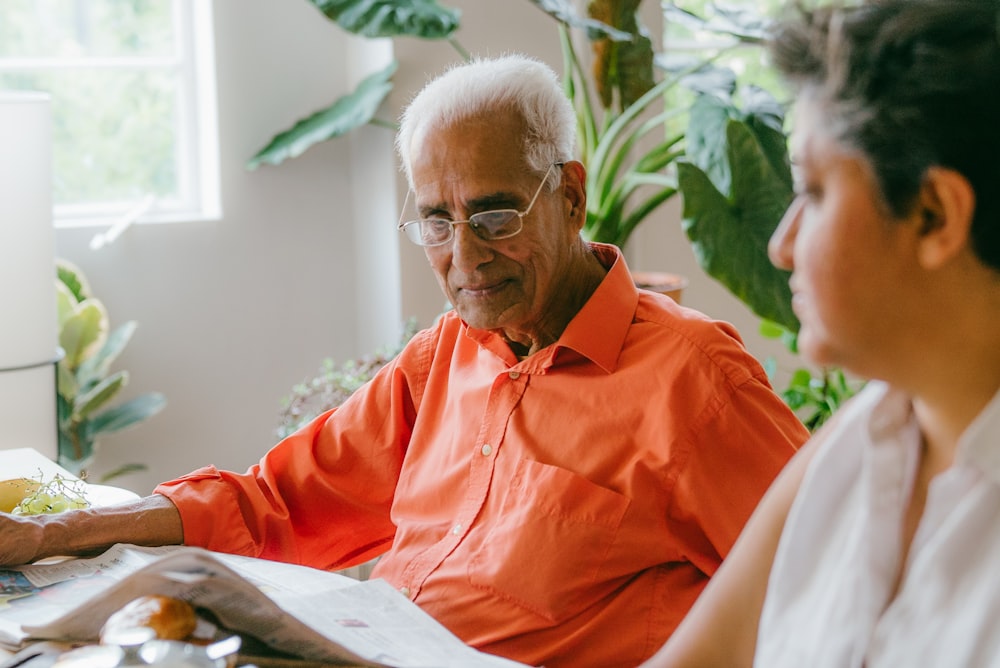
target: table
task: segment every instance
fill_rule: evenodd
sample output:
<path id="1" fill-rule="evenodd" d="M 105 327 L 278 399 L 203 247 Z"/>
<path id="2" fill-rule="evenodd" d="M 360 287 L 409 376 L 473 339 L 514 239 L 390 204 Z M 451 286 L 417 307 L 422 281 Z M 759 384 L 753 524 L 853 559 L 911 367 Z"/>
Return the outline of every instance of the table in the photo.
<path id="1" fill-rule="evenodd" d="M 49 481 L 58 475 L 76 481 L 77 477 L 34 449 L 28 448 L 16 448 L 18 449 L 0 450 L 0 480 L 21 477 L 39 479 L 40 475 L 42 481 Z M 104 506 L 122 502 L 136 500 L 141 497 L 132 491 L 112 486 L 87 483 L 85 487 L 85 496 L 92 506 Z"/>
<path id="2" fill-rule="evenodd" d="M 0 479 L 7 479 L 21 477 L 50 480 L 57 475 L 70 479 L 77 479 L 74 475 L 34 449 L 28 448 L 15 448 L 17 449 L 0 450 Z M 123 489 L 99 485 L 87 485 L 88 498 L 98 505 L 114 502 L 120 500 L 137 499 L 138 495 Z M 0 648 L 0 663 L 5 658 L 11 656 L 10 652 Z"/>
<path id="3" fill-rule="evenodd" d="M 15 448 L 17 449 L 0 450 L 0 479 L 7 479 L 19 477 L 36 478 L 40 473 L 44 480 L 49 480 L 57 474 L 72 479 L 77 478 L 68 471 L 37 451 L 31 448 Z"/>

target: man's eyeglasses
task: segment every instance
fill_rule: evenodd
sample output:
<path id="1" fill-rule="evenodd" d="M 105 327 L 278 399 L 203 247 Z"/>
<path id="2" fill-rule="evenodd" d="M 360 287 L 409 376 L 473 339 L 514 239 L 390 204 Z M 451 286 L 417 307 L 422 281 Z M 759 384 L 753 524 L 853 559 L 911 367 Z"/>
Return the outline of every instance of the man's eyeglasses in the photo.
<path id="1" fill-rule="evenodd" d="M 399 223 L 398 228 L 406 233 L 408 239 L 419 246 L 430 247 L 439 246 L 450 242 L 454 236 L 454 226 L 467 223 L 473 232 L 480 238 L 487 241 L 499 240 L 515 236 L 523 229 L 523 218 L 529 214 L 541 192 L 553 168 L 559 166 L 563 163 L 555 163 L 549 166 L 537 190 L 524 211 L 518 211 L 514 209 L 502 209 L 479 212 L 474 214 L 467 220 L 454 221 L 440 218 L 417 219 Z M 409 198 L 408 191 L 404 205 L 404 212 Z"/>

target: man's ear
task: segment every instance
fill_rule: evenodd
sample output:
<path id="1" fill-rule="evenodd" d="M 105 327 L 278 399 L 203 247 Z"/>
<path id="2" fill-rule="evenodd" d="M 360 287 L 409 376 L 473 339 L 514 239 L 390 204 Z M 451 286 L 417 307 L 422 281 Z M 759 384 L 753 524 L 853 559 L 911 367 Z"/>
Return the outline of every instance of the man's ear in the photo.
<path id="1" fill-rule="evenodd" d="M 972 221 L 975 211 L 975 192 L 966 177 L 955 170 L 942 167 L 930 167 L 925 174 L 918 201 L 919 213 L 922 218 L 919 242 L 918 258 L 923 268 L 936 269 L 950 260 L 969 244 Z"/>
<path id="2" fill-rule="evenodd" d="M 576 225 L 576 232 L 583 228 L 586 218 L 586 191 L 585 186 L 586 170 L 583 164 L 577 161 L 569 161 L 562 166 L 562 174 L 561 190 L 564 198 L 564 205 L 567 217 Z"/>

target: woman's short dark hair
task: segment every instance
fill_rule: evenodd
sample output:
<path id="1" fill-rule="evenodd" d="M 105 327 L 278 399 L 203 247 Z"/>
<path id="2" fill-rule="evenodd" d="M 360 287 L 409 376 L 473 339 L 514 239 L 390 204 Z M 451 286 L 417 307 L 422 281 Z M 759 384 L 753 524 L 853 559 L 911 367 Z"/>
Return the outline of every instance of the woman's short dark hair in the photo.
<path id="1" fill-rule="evenodd" d="M 798 17 L 779 24 L 770 43 L 773 62 L 791 83 L 823 104 L 837 139 L 861 151 L 872 164 L 884 199 L 896 216 L 910 212 L 928 167 L 937 166 L 952 168 L 965 176 L 975 190 L 976 202 L 972 233 L 974 251 L 987 265 L 1000 270 L 1000 33 L 1000 0 L 872 0 L 860 6 L 797 10 Z"/>

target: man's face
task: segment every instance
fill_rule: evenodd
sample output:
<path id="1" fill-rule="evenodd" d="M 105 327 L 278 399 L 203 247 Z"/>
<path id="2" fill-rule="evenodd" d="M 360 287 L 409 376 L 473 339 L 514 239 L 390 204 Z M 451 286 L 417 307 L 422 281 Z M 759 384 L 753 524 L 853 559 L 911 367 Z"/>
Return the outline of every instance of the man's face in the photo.
<path id="1" fill-rule="evenodd" d="M 454 226 L 454 238 L 444 245 L 426 248 L 427 256 L 444 293 L 466 323 L 475 328 L 503 331 L 511 340 L 524 343 L 537 340 L 554 314 L 564 312 L 561 288 L 568 279 L 572 244 L 579 231 L 580 215 L 570 213 L 574 208 L 562 185 L 552 192 L 545 186 L 523 222 L 523 228 L 515 237 L 485 242 L 466 224 Z M 506 113 L 462 121 L 450 127 L 417 133 L 410 148 L 416 208 L 419 216 L 465 221 L 475 213 L 497 209 L 526 210 L 543 177 L 528 168 L 522 156 L 524 124 L 516 114 Z M 574 174 L 564 181 L 574 181 Z"/>

